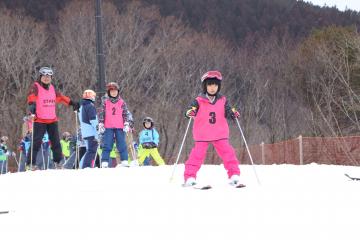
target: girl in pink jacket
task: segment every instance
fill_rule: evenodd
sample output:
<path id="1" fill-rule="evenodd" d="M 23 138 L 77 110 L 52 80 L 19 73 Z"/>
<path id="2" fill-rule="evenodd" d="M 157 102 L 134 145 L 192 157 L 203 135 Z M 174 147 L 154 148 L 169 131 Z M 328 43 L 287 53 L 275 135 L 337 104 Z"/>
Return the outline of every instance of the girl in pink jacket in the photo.
<path id="1" fill-rule="evenodd" d="M 195 143 L 189 157 L 185 163 L 185 173 L 184 171 L 185 186 L 192 186 L 196 184 L 196 175 L 204 161 L 209 143 L 213 145 L 216 151 L 223 161 L 226 170 L 231 184 L 235 185 L 239 184 L 239 177 L 240 173 L 239 166 L 239 162 L 236 156 L 235 151 L 229 142 L 229 129 L 227 121 L 228 118 L 233 119 L 237 118 L 241 115 L 233 108 L 231 108 L 225 96 L 224 96 L 219 93 L 221 88 L 222 76 L 219 71 L 209 71 L 204 74 L 201 79 L 203 91 L 191 104 L 188 111 L 186 112 L 186 116 L 194 119 L 193 130 L 193 136 Z"/>

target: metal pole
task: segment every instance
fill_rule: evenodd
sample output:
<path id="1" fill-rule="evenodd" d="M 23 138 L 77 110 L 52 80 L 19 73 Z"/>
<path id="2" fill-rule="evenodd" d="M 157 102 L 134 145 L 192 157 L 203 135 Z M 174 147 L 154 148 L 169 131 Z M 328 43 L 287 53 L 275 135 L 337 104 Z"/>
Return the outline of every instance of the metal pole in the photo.
<path id="1" fill-rule="evenodd" d="M 172 173 L 170 177 L 170 182 L 174 180 L 173 179 L 176 168 L 177 165 L 180 157 L 183 146 L 186 139 L 187 134 L 192 120 L 192 118 L 189 118 L 189 119 L 185 133 L 181 144 L 180 147 L 176 160 L 174 164 L 173 170 Z"/>
<path id="2" fill-rule="evenodd" d="M 254 162 L 251 155 L 248 145 L 243 132 L 238 119 L 236 117 L 235 121 L 236 120 L 238 127 L 240 131 L 242 137 L 244 141 L 246 149 L 249 155 L 255 176 L 259 185 L 261 185 L 260 181 L 255 168 Z"/>
<path id="3" fill-rule="evenodd" d="M 299 159 L 300 161 L 299 160 L 300 165 L 303 165 L 303 146 L 302 135 L 300 135 L 299 138 Z"/>
<path id="4" fill-rule="evenodd" d="M 97 92 L 101 93 L 104 91 L 105 87 L 105 73 L 104 54 L 103 50 L 102 29 L 102 25 L 101 4 L 101 0 L 95 0 L 95 20 L 96 26 L 95 24 L 96 36 L 96 54 L 98 69 L 97 75 L 98 79 L 98 87 Z"/>

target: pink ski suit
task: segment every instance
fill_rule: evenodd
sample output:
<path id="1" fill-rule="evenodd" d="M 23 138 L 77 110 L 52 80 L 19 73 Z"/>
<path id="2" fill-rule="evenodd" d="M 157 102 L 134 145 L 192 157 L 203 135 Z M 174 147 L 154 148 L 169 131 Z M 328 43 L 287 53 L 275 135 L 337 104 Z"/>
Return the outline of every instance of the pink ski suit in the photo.
<path id="1" fill-rule="evenodd" d="M 195 119 L 194 117 L 193 132 L 193 137 L 195 141 L 195 145 L 192 150 L 188 159 L 185 163 L 185 170 L 184 175 L 185 181 L 191 177 L 195 178 L 198 171 L 203 163 L 206 155 L 209 142 L 213 145 L 221 159 L 222 159 L 229 178 L 233 175 L 240 175 L 239 162 L 236 156 L 235 151 L 229 142 L 229 129 L 225 114 L 226 97 L 220 95 L 212 104 L 206 96 L 199 96 L 196 98 L 197 112 Z"/>

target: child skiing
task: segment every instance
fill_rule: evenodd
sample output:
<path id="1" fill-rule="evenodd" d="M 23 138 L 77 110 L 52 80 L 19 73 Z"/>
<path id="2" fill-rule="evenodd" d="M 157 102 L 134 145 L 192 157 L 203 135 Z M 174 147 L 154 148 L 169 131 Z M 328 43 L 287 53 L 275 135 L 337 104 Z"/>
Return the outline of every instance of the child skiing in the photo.
<path id="1" fill-rule="evenodd" d="M 62 135 L 62 139 L 60 141 L 61 146 L 62 150 L 63 157 L 63 161 L 66 162 L 70 156 L 70 146 L 71 134 L 68 132 L 64 132 Z"/>
<path id="2" fill-rule="evenodd" d="M 234 150 L 229 142 L 229 127 L 226 119 L 230 118 L 234 119 L 239 117 L 239 112 L 231 108 L 225 96 L 224 96 L 219 93 L 221 88 L 222 76 L 219 71 L 208 71 L 201 77 L 202 87 L 202 92 L 191 104 L 185 115 L 189 118 L 194 118 L 193 135 L 195 145 L 191 151 L 190 155 L 185 164 L 184 178 L 185 182 L 184 186 L 191 186 L 196 185 L 196 175 L 204 161 L 209 143 L 211 143 L 215 148 L 218 154 L 222 159 L 231 185 L 239 185 L 239 180 L 240 170 L 238 165 L 239 163 Z"/>
<path id="3" fill-rule="evenodd" d="M 33 129 L 33 142 L 32 151 L 28 151 L 32 156 L 28 157 L 27 165 L 32 165 L 32 161 L 34 161 L 41 146 L 43 136 L 47 130 L 48 132 L 56 168 L 61 168 L 60 162 L 62 159 L 62 154 L 59 135 L 58 124 L 58 119 L 56 113 L 56 103 L 62 103 L 66 105 L 72 105 L 74 110 L 77 111 L 79 107 L 77 103 L 73 101 L 68 97 L 63 95 L 58 91 L 55 88 L 52 84 L 53 70 L 48 67 L 42 67 L 39 71 L 39 76 L 37 80 L 33 85 L 27 99 L 29 106 L 29 110 L 32 115 L 34 120 Z"/>
<path id="4" fill-rule="evenodd" d="M 139 158 L 139 164 L 142 165 L 146 157 L 152 156 L 155 162 L 159 165 L 164 165 L 165 163 L 158 151 L 157 147 L 159 143 L 159 135 L 157 131 L 154 127 L 154 122 L 152 118 L 148 117 L 145 117 L 143 121 L 144 130 L 141 131 L 139 137 L 139 142 L 142 147 L 142 150 L 140 151 Z"/>
<path id="5" fill-rule="evenodd" d="M 102 167 L 109 167 L 109 156 L 113 146 L 114 138 L 116 143 L 117 148 L 120 155 L 121 162 L 121 166 L 127 167 L 129 166 L 128 159 L 128 154 L 127 147 L 125 139 L 125 134 L 129 132 L 133 125 L 133 121 L 132 114 L 130 113 L 124 100 L 120 97 L 118 84 L 114 82 L 107 83 L 107 94 L 102 99 L 102 104 L 99 115 L 99 130 L 103 137 Z"/>
<path id="6" fill-rule="evenodd" d="M 80 110 L 79 113 L 79 120 L 80 124 L 81 134 L 86 144 L 86 152 L 80 162 L 80 168 L 87 168 L 94 167 L 94 165 L 97 153 L 99 137 L 97 132 L 98 124 L 98 119 L 94 102 L 95 102 L 96 94 L 93 90 L 85 90 L 82 97 Z"/>
<path id="7" fill-rule="evenodd" d="M 18 171 L 22 171 L 21 172 L 26 170 L 26 166 L 27 158 L 29 151 L 31 143 L 31 133 L 30 131 L 22 138 L 18 148 L 20 152 L 19 161 Z M 34 165 L 35 167 L 35 164 Z"/>

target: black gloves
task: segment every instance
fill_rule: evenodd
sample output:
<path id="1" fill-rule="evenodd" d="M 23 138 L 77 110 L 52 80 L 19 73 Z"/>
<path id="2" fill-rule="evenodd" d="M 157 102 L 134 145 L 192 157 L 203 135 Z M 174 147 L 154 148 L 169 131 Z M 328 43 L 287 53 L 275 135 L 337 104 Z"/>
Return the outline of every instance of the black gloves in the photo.
<path id="1" fill-rule="evenodd" d="M 29 103 L 28 109 L 31 114 L 35 115 L 36 111 L 36 103 L 31 103 L 30 105 Z"/>
<path id="2" fill-rule="evenodd" d="M 74 101 L 70 100 L 69 105 L 71 105 L 73 108 L 73 110 L 78 112 L 80 107 L 80 106 L 79 102 Z"/>
<path id="3" fill-rule="evenodd" d="M 144 149 L 150 149 L 155 148 L 158 146 L 153 142 L 145 142 L 147 143 L 143 143 L 142 146 Z"/>

